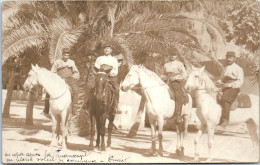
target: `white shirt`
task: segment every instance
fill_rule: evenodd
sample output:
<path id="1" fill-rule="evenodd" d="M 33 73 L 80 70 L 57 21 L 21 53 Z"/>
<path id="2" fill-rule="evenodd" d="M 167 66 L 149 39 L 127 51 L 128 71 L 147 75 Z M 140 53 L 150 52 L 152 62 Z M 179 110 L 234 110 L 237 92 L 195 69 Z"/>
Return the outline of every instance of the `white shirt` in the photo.
<path id="1" fill-rule="evenodd" d="M 72 73 L 73 73 L 72 77 L 78 79 L 80 78 L 80 75 L 78 70 L 76 66 L 74 61 L 70 59 L 68 59 L 65 63 L 65 61 L 61 59 L 57 59 L 59 60 L 56 60 L 52 66 L 51 71 L 55 73 L 57 73 L 58 69 L 65 67 L 73 68 L 72 69 Z"/>
<path id="2" fill-rule="evenodd" d="M 108 65 L 113 67 L 114 68 L 110 71 L 109 75 L 112 76 L 116 76 L 118 73 L 118 62 L 116 58 L 110 55 L 104 56 L 106 55 L 102 56 L 101 56 L 96 59 L 95 66 L 98 69 L 100 69 L 100 66 L 104 64 Z"/>
<path id="3" fill-rule="evenodd" d="M 169 62 L 164 65 L 164 70 L 166 73 L 167 75 L 168 73 L 168 77 L 173 77 L 177 79 L 182 79 L 180 80 L 186 79 L 187 75 L 187 73 L 184 66 L 182 62 L 175 60 L 170 62 Z"/>
<path id="4" fill-rule="evenodd" d="M 223 79 L 227 76 L 233 79 L 234 79 L 234 81 L 229 83 L 226 83 L 226 87 L 239 88 L 243 85 L 243 81 L 244 77 L 243 69 L 238 65 L 236 63 L 232 63 L 234 64 L 228 65 L 226 66 L 223 71 L 221 75 L 221 81 L 223 81 Z"/>

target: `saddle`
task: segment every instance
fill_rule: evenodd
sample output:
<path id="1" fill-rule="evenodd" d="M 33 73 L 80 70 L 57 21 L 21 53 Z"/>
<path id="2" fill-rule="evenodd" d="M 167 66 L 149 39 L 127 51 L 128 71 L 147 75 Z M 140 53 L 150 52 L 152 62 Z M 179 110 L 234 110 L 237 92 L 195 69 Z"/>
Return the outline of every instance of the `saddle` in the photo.
<path id="1" fill-rule="evenodd" d="M 243 93 L 239 93 L 235 100 L 234 101 L 231 105 L 231 109 L 229 110 L 233 110 L 232 111 L 238 108 L 250 108 L 252 107 L 252 103 L 250 98 L 248 94 Z M 218 104 L 221 104 L 221 101 L 222 93 L 218 93 L 217 100 Z"/>
<path id="2" fill-rule="evenodd" d="M 189 102 L 188 92 L 187 94 L 184 90 L 183 93 L 183 99 L 182 100 L 184 105 Z M 175 101 L 176 96 L 175 95 L 171 88 L 169 86 L 168 90 L 170 95 L 170 99 L 174 100 Z"/>
<path id="3" fill-rule="evenodd" d="M 235 110 L 237 108 L 251 108 L 252 104 L 252 103 L 248 94 L 240 93 L 239 93 L 237 97 L 234 102 L 233 102 L 231 106 L 231 110 Z"/>

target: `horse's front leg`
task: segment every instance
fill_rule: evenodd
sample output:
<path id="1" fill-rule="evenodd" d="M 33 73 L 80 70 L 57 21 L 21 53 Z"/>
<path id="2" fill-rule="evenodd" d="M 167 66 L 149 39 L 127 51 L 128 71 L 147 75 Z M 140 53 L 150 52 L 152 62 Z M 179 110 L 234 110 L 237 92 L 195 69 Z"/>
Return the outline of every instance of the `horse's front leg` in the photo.
<path id="1" fill-rule="evenodd" d="M 66 149 L 67 147 L 65 139 L 66 135 L 66 121 L 67 111 L 63 111 L 61 114 L 60 126 L 61 130 L 60 128 L 62 138 L 61 139 L 61 145 L 63 149 Z"/>
<path id="2" fill-rule="evenodd" d="M 90 116 L 91 126 L 91 133 L 90 131 L 91 134 L 89 148 L 90 150 L 94 150 L 93 142 L 95 133 L 95 118 L 92 112 L 90 112 Z"/>
<path id="3" fill-rule="evenodd" d="M 211 151 L 213 146 L 214 136 L 215 127 L 217 127 L 213 124 L 208 124 L 207 128 L 208 134 L 208 148 L 209 152 L 208 155 L 209 153 L 207 161 L 209 162 L 213 160 L 213 157 Z"/>
<path id="4" fill-rule="evenodd" d="M 153 119 L 151 119 L 153 118 L 149 116 L 149 113 L 148 115 L 151 128 L 151 136 L 152 144 L 151 148 L 149 152 L 149 156 L 150 154 L 151 156 L 155 154 L 156 150 L 156 135 L 155 137 L 156 132 L 155 127 L 156 129 L 155 123 L 157 122 Z"/>
<path id="5" fill-rule="evenodd" d="M 96 115 L 96 121 L 97 135 L 96 143 L 96 147 L 99 147 L 100 143 L 100 137 L 101 125 L 100 127 L 101 123 L 101 119 L 100 121 L 101 117 L 100 114 L 98 115 Z"/>
<path id="6" fill-rule="evenodd" d="M 107 115 L 106 112 L 102 114 L 101 117 L 100 122 L 101 120 L 100 124 L 101 130 L 100 128 L 101 140 L 101 151 L 105 151 L 105 144 L 104 140 L 105 134 L 105 127 L 106 119 Z"/>
<path id="7" fill-rule="evenodd" d="M 158 132 L 159 145 L 159 149 L 158 154 L 161 156 L 163 156 L 163 148 L 162 141 L 163 137 L 162 134 L 163 130 L 164 120 L 163 118 L 159 118 L 158 121 L 158 128 L 159 134 Z"/>
<path id="8" fill-rule="evenodd" d="M 195 155 L 194 160 L 195 162 L 199 162 L 199 155 L 198 148 L 198 144 L 202 135 L 204 134 L 206 129 L 206 124 L 205 126 L 202 122 L 201 125 L 196 136 L 194 141 L 195 147 Z"/>
<path id="9" fill-rule="evenodd" d="M 107 143 L 107 147 L 110 147 L 111 145 L 111 136 L 113 128 L 113 124 L 114 118 L 115 116 L 112 114 L 110 114 L 109 117 L 108 132 L 108 138 Z"/>
<path id="10" fill-rule="evenodd" d="M 184 141 L 187 135 L 188 129 L 189 120 L 189 116 L 188 115 L 184 115 L 183 118 L 184 122 L 183 123 L 184 127 L 183 125 L 183 129 L 181 129 L 181 135 L 180 140 L 181 140 L 180 155 L 183 156 L 184 154 L 184 144 L 183 146 L 184 142 Z"/>
<path id="11" fill-rule="evenodd" d="M 57 120 L 55 116 L 51 113 L 52 125 L 52 139 L 50 145 L 51 146 L 57 146 L 58 145 L 57 138 L 56 139 L 57 135 L 56 133 L 57 125 Z"/>

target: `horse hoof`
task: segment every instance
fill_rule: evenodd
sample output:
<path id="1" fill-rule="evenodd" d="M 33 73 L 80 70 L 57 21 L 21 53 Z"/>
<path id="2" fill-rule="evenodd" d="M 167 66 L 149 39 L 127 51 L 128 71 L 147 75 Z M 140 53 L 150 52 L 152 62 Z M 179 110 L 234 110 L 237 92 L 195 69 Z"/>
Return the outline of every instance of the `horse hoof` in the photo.
<path id="1" fill-rule="evenodd" d="M 154 156 L 156 152 L 155 151 L 154 149 L 150 149 L 148 153 L 149 156 Z"/>
<path id="2" fill-rule="evenodd" d="M 200 163 L 199 158 L 195 157 L 194 159 L 194 163 Z"/>
<path id="3" fill-rule="evenodd" d="M 180 155 L 180 151 L 181 150 L 177 149 L 176 148 L 175 155 Z"/>
<path id="4" fill-rule="evenodd" d="M 163 151 L 161 150 L 159 150 L 158 153 L 162 158 L 163 156 Z"/>
<path id="5" fill-rule="evenodd" d="M 89 145 L 89 150 L 92 151 L 94 150 L 94 146 L 93 145 Z"/>
<path id="6" fill-rule="evenodd" d="M 105 151 L 105 146 L 101 146 L 101 151 Z"/>
<path id="7" fill-rule="evenodd" d="M 184 156 L 184 147 L 181 147 L 180 154 L 178 155 L 183 156 Z"/>
<path id="8" fill-rule="evenodd" d="M 208 162 L 212 162 L 213 159 L 211 158 L 209 158 L 205 161 Z"/>

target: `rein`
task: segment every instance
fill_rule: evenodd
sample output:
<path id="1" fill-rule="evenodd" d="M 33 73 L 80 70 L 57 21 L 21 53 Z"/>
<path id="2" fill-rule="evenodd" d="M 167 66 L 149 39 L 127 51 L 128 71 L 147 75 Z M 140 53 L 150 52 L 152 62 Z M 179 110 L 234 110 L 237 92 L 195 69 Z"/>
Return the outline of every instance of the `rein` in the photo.
<path id="1" fill-rule="evenodd" d="M 141 89 L 143 91 L 149 88 L 151 88 L 163 86 L 167 85 L 166 82 L 165 84 L 152 86 L 143 88 L 144 87 L 134 87 L 130 89 Z"/>
<path id="2" fill-rule="evenodd" d="M 45 100 L 53 100 L 57 99 L 61 97 L 67 92 L 68 88 L 67 86 L 65 90 L 60 96 L 53 98 L 49 99 L 51 98 L 46 99 L 45 97 Z M 36 94 L 36 92 L 34 90 L 30 89 L 29 92 L 31 92 L 37 96 L 38 97 L 42 97 L 40 95 Z M 36 73 L 37 80 L 38 82 L 38 73 Z M 30 82 L 32 85 L 31 81 Z"/>
<path id="3" fill-rule="evenodd" d="M 54 98 L 49 99 L 51 98 L 46 99 L 48 98 L 45 98 L 45 100 L 54 100 L 59 98 L 63 96 L 66 92 L 68 88 L 67 86 L 66 90 L 59 96 Z M 34 93 L 37 97 L 41 97 L 41 95 L 38 95 L 34 90 L 30 90 L 28 91 Z"/>

